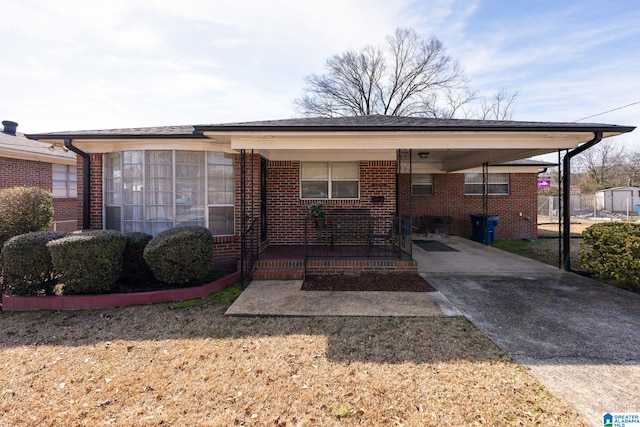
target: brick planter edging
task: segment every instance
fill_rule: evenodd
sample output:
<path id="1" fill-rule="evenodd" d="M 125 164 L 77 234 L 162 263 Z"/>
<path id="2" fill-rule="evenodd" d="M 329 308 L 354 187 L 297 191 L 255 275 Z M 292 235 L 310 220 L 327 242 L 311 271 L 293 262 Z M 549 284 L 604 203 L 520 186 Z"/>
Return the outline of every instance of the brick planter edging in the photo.
<path id="1" fill-rule="evenodd" d="M 91 295 L 45 296 L 32 296 L 2 295 L 2 311 L 58 310 L 72 310 L 97 309 L 168 302 L 181 301 L 205 297 L 213 292 L 224 288 L 240 280 L 240 271 L 237 271 L 211 283 L 193 287 L 134 293 L 122 293 Z"/>

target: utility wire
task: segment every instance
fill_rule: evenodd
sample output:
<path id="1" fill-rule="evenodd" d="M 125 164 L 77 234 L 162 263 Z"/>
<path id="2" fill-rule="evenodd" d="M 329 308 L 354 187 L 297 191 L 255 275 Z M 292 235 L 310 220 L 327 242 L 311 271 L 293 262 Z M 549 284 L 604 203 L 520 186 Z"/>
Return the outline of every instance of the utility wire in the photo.
<path id="1" fill-rule="evenodd" d="M 602 115 L 607 114 L 607 113 L 619 110 L 635 105 L 640 104 L 640 100 L 632 103 L 619 107 L 606 111 L 596 114 L 573 121 L 576 122 L 584 120 Z"/>

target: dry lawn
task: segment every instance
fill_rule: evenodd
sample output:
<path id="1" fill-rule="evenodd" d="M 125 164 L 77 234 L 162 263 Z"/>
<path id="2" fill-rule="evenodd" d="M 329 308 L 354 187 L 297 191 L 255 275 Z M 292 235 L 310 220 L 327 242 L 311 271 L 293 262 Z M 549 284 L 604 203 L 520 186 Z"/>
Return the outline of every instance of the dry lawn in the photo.
<path id="1" fill-rule="evenodd" d="M 526 425 L 584 425 L 575 411 L 548 393 L 524 368 L 516 364 L 464 318 L 230 318 L 222 316 L 230 302 L 214 296 L 200 301 L 97 311 L 69 312 L 0 313 L 0 426 L 44 425 L 69 426 L 117 425 L 122 426 L 180 425 L 230 426 L 235 425 L 278 426 L 315 425 L 321 426 Z"/>

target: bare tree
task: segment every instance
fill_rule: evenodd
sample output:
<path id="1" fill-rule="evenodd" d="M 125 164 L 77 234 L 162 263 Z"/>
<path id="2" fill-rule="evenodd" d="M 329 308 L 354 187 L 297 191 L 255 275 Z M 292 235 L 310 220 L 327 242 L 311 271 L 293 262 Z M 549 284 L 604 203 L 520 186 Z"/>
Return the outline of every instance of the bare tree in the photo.
<path id="1" fill-rule="evenodd" d="M 348 51 L 340 55 L 336 55 L 328 59 L 326 65 L 328 72 L 322 75 L 312 74 L 305 79 L 307 85 L 304 96 L 294 101 L 303 114 L 325 116 L 352 116 L 378 114 L 384 115 L 429 116 L 434 114 L 438 93 L 452 94 L 454 90 L 463 89 L 467 81 L 466 76 L 456 61 L 448 55 L 442 43 L 436 38 L 424 39 L 411 29 L 398 29 L 393 36 L 387 37 L 387 45 L 385 50 L 368 45 L 358 51 Z"/>
<path id="2" fill-rule="evenodd" d="M 484 120 L 511 120 L 513 113 L 513 106 L 518 93 L 517 91 L 513 92 L 509 92 L 503 88 L 501 88 L 493 94 L 492 98 L 482 100 L 480 106 L 481 109 L 480 118 Z"/>
<path id="3" fill-rule="evenodd" d="M 577 157 L 579 166 L 587 175 L 588 180 L 591 181 L 594 190 L 615 186 L 620 184 L 620 166 L 624 161 L 624 154 L 622 149 L 617 147 L 611 140 L 606 140 L 585 151 Z M 587 187 L 590 184 L 586 183 Z"/>
<path id="4" fill-rule="evenodd" d="M 640 151 L 633 152 L 624 154 L 624 161 L 621 165 L 621 168 L 624 174 L 625 185 L 629 186 L 640 185 Z"/>
<path id="5" fill-rule="evenodd" d="M 387 37 L 384 48 L 370 46 L 333 56 L 326 61 L 327 74 L 312 74 L 305 79 L 306 85 L 304 96 L 294 101 L 303 115 L 331 117 L 339 116 L 384 115 L 437 117 L 448 118 L 458 117 L 502 120 L 510 118 L 517 93 L 510 93 L 503 89 L 495 93 L 490 100 L 482 100 L 478 109 L 472 103 L 479 100 L 477 93 L 467 87 L 468 79 L 458 62 L 448 55 L 442 43 L 436 37 L 422 38 L 414 29 L 397 29 L 394 35 Z"/>

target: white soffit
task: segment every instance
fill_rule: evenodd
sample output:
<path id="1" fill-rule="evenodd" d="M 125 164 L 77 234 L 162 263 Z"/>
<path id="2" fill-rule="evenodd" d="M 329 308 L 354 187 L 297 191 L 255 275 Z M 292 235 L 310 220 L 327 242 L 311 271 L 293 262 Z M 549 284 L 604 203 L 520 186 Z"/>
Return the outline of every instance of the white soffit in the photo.
<path id="1" fill-rule="evenodd" d="M 104 153 L 137 150 L 174 150 L 215 151 L 229 153 L 238 153 L 231 148 L 229 143 L 221 143 L 205 139 L 178 139 L 164 138 L 162 139 L 78 139 L 72 141 L 74 146 L 87 153 Z"/>
<path id="2" fill-rule="evenodd" d="M 205 132 L 206 136 L 218 142 L 229 142 L 234 150 L 248 149 L 261 150 L 312 150 L 335 149 L 345 150 L 380 149 L 425 149 L 429 150 L 444 149 L 472 150 L 483 149 L 508 149 L 519 148 L 551 150 L 576 148 L 579 144 L 593 139 L 593 132 L 492 132 L 464 131 L 404 132 L 376 132 Z"/>

